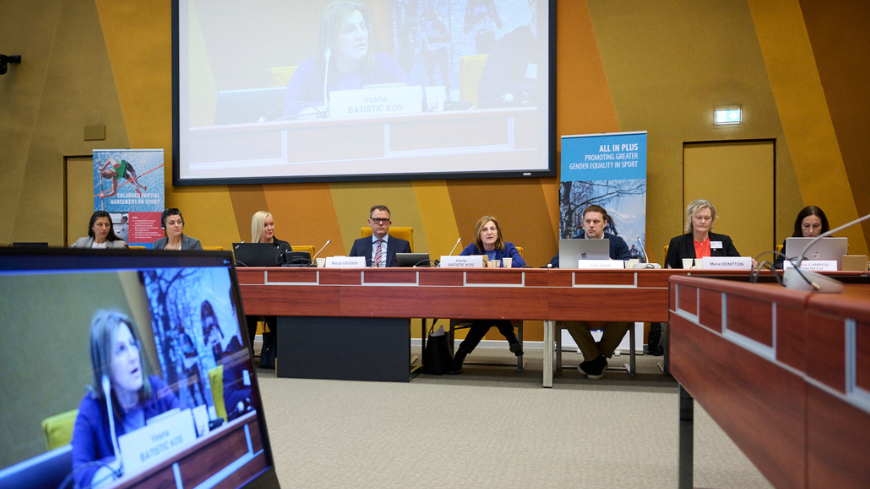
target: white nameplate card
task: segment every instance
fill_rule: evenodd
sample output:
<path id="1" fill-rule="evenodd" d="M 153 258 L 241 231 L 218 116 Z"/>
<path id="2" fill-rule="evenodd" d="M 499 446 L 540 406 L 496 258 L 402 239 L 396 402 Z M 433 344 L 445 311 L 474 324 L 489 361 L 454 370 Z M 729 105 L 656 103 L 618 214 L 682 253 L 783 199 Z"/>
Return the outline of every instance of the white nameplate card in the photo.
<path id="1" fill-rule="evenodd" d="M 752 266 L 752 257 L 704 257 L 701 262 L 701 268 L 705 270 L 751 270 Z"/>
<path id="2" fill-rule="evenodd" d="M 326 262 L 326 267 L 333 268 L 366 268 L 365 257 L 342 257 L 336 256 L 334 257 L 327 257 Z"/>
<path id="3" fill-rule="evenodd" d="M 422 112 L 422 90 L 420 86 L 405 86 L 401 87 L 368 88 L 355 90 L 330 91 L 329 118 L 368 117 L 386 116 L 398 114 L 418 113 Z"/>
<path id="4" fill-rule="evenodd" d="M 484 268 L 483 259 L 483 255 L 471 255 L 469 256 L 441 256 L 440 265 L 441 268 Z"/>
<path id="5" fill-rule="evenodd" d="M 838 269 L 836 260 L 802 260 L 800 267 L 802 270 L 819 271 L 837 271 Z M 793 262 L 786 260 L 783 263 L 783 269 L 794 268 Z"/>
<path id="6" fill-rule="evenodd" d="M 176 410 L 173 414 L 163 417 L 157 421 L 149 420 L 144 427 L 118 437 L 118 443 L 120 451 L 125 475 L 129 475 L 137 472 L 178 451 L 196 439 L 194 424 L 194 416 L 190 409 L 185 410 Z"/>
<path id="7" fill-rule="evenodd" d="M 625 262 L 621 260 L 582 260 L 578 260 L 578 269 L 625 269 Z"/>

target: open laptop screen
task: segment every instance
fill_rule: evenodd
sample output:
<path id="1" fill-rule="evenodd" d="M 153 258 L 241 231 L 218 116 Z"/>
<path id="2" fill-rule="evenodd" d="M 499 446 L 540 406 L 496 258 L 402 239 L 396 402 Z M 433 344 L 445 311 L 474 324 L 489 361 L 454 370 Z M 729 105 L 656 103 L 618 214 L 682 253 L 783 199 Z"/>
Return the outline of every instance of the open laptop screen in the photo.
<path id="1" fill-rule="evenodd" d="M 278 487 L 255 370 L 252 362 L 237 282 L 230 253 L 184 251 L 169 253 L 128 250 L 22 249 L 0 248 L 0 307 L 6 340 L 0 343 L 0 376 L 7 401 L 0 413 L 0 424 L 8 430 L 0 454 L 0 487 L 78 487 L 152 487 L 167 481 L 174 487 Z"/>

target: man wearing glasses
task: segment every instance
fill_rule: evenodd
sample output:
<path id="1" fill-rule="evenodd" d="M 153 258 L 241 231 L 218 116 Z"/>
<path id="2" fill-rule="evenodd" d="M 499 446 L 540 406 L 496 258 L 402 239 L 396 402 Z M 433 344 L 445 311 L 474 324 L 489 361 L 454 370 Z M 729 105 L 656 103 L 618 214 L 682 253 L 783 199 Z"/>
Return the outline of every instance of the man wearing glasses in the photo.
<path id="1" fill-rule="evenodd" d="M 411 253 L 410 245 L 408 241 L 388 235 L 391 222 L 389 209 L 383 205 L 376 205 L 371 208 L 368 223 L 372 230 L 372 236 L 355 240 L 348 256 L 354 257 L 359 256 L 365 257 L 367 267 L 398 267 L 396 253 Z"/>

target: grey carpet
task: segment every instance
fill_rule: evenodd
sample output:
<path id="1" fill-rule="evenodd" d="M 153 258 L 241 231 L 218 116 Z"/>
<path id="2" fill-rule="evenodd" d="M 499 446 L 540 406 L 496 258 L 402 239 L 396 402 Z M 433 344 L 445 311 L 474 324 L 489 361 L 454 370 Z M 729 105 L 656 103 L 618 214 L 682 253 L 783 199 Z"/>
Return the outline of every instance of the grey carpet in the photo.
<path id="1" fill-rule="evenodd" d="M 557 487 L 672 488 L 677 486 L 678 398 L 676 382 L 660 373 L 656 365 L 662 357 L 638 356 L 638 374 L 633 380 L 619 372 L 610 372 L 600 381 L 587 380 L 573 367 L 555 375 L 553 389 L 541 388 L 541 351 L 528 351 L 526 370 L 519 374 L 516 368 L 468 365 L 460 376 L 418 376 L 409 383 L 395 383 L 278 379 L 270 372 L 258 371 L 275 464 L 282 487 L 476 487 Z M 694 486 L 699 487 L 734 488 L 767 488 L 771 485 L 696 403 Z M 513 357 L 506 349 L 478 349 L 467 361 L 483 360 L 511 361 Z M 579 356 L 566 353 L 565 362 L 576 366 Z M 611 364 L 627 361 L 625 356 L 611 360 Z"/>

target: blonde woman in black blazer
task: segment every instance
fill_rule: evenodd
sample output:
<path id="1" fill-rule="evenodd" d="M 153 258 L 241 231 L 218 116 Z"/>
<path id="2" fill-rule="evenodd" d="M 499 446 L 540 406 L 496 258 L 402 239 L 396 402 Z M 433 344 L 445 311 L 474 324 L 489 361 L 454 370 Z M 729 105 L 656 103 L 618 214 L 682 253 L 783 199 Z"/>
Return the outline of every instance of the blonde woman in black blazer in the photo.
<path id="1" fill-rule="evenodd" d="M 670 241 L 665 263 L 665 268 L 683 268 L 682 259 L 687 258 L 701 258 L 709 256 L 741 256 L 729 236 L 710 232 L 718 216 L 714 206 L 710 201 L 703 199 L 698 199 L 689 204 L 685 213 L 686 219 L 684 228 L 686 234 L 674 237 Z M 699 257 L 695 250 L 701 250 Z"/>

